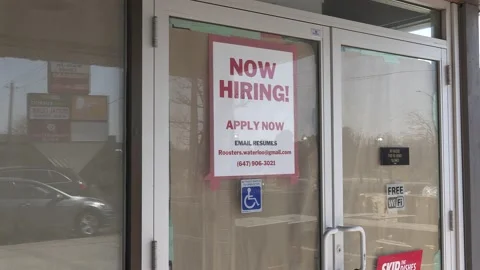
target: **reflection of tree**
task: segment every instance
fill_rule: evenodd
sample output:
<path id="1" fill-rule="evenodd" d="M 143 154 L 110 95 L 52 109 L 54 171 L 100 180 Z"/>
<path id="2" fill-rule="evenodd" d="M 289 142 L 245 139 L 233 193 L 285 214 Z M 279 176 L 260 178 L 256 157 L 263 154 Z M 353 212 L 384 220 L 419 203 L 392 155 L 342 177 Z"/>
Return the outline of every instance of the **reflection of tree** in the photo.
<path id="1" fill-rule="evenodd" d="M 177 131 L 175 134 L 181 136 L 176 138 L 174 146 L 179 144 L 189 148 L 193 147 L 193 142 L 198 142 L 198 138 L 201 137 L 201 133 L 197 130 L 203 130 L 204 121 L 198 117 L 198 110 L 204 109 L 203 81 L 195 79 L 189 80 L 184 78 L 172 77 L 174 81 L 171 93 L 172 96 L 170 100 L 173 111 L 171 111 L 170 124 L 171 128 Z"/>
<path id="2" fill-rule="evenodd" d="M 354 169 L 355 167 L 356 166 L 352 165 L 356 163 L 356 156 L 357 155 L 350 152 L 356 150 L 358 148 L 359 138 L 358 134 L 355 133 L 354 130 L 348 127 L 344 127 L 343 130 L 343 134 L 342 141 L 344 152 L 343 156 L 344 170 L 344 177 L 352 177 L 354 173 Z M 344 151 L 347 150 L 349 151 Z"/>
<path id="3" fill-rule="evenodd" d="M 375 136 L 364 134 L 347 126 L 343 128 L 343 168 L 344 178 L 348 178 L 357 179 L 361 181 L 365 179 L 392 180 L 395 178 L 406 181 L 429 181 L 434 183 L 438 183 L 438 142 L 437 135 L 432 121 L 427 120 L 417 113 L 411 113 L 408 123 L 411 132 L 400 135 L 396 135 L 388 133 Z M 398 147 L 408 147 L 410 154 L 410 165 L 406 166 L 381 166 L 379 160 L 380 147 Z"/>
<path id="4" fill-rule="evenodd" d="M 199 158 L 199 148 L 204 142 L 205 121 L 203 112 L 205 111 L 204 84 L 202 80 L 193 78 L 175 77 L 171 76 L 170 105 L 171 150 L 172 164 L 172 188 L 178 188 L 183 195 L 190 196 L 199 188 L 201 181 L 197 181 L 199 169 L 205 167 L 198 164 Z M 180 195 L 178 191 L 174 193 Z"/>
<path id="5" fill-rule="evenodd" d="M 408 114 L 408 118 L 407 122 L 410 126 L 410 129 L 414 135 L 420 136 L 424 139 L 429 143 L 433 143 L 433 144 L 437 143 L 437 132 L 433 122 L 428 120 L 418 112 L 411 112 Z"/>
<path id="6" fill-rule="evenodd" d="M 177 78 L 175 81 L 177 91 L 172 91 L 173 96 L 170 101 L 171 103 L 189 107 L 193 106 L 199 108 L 204 108 L 204 95 L 203 91 L 192 91 L 187 91 L 192 87 L 204 90 L 203 89 L 203 82 L 200 80 L 189 80 L 182 78 Z M 196 97 L 192 96 L 196 92 L 196 96 L 198 96 L 198 100 L 201 101 L 196 104 L 191 101 L 197 101 Z"/>
<path id="7" fill-rule="evenodd" d="M 198 145 L 202 144 L 205 138 L 205 125 L 210 112 L 205 99 L 208 95 L 208 91 L 205 86 L 204 80 L 200 79 L 189 79 L 182 77 L 172 77 L 174 86 L 171 92 L 172 97 L 170 98 L 171 106 L 178 109 L 171 112 L 170 123 L 171 128 L 177 129 L 181 133 L 181 137 L 175 142 L 187 147 L 196 147 L 192 144 L 196 141 Z M 247 100 L 237 101 L 232 106 L 232 112 L 238 108 L 246 107 L 251 102 Z"/>
<path id="8" fill-rule="evenodd" d="M 316 172 L 318 168 L 318 162 L 317 164 L 318 156 L 318 147 L 317 149 L 318 142 L 318 138 L 316 134 L 309 136 L 305 136 L 302 140 L 295 142 L 297 145 L 298 157 L 297 157 L 299 165 L 299 178 L 305 178 L 314 177 L 313 181 L 318 181 Z"/>
<path id="9" fill-rule="evenodd" d="M 177 136 L 172 136 L 173 141 L 173 147 L 187 148 L 189 152 L 190 166 L 189 164 L 190 177 L 196 178 L 199 175 L 206 175 L 208 164 L 208 156 L 207 149 L 209 141 L 207 139 L 208 135 L 206 126 L 209 119 L 210 112 L 208 106 L 208 89 L 205 84 L 205 80 L 194 78 L 177 77 L 171 76 L 172 84 L 170 104 L 172 109 L 170 119 L 170 126 Z M 250 101 L 240 101 L 236 100 L 232 105 L 232 111 L 223 113 L 231 113 L 233 118 L 233 112 L 238 108 L 246 107 Z M 198 149 L 202 149 L 201 154 Z M 200 172 L 197 170 L 203 168 Z"/>
<path id="10" fill-rule="evenodd" d="M 376 138 L 367 135 L 348 127 L 343 127 L 343 149 L 344 177 L 354 177 L 360 179 L 374 177 L 371 173 L 378 163 L 376 142 Z"/>
<path id="11" fill-rule="evenodd" d="M 409 123 L 411 134 L 408 138 L 409 144 L 411 144 L 413 148 L 411 152 L 413 162 L 412 165 L 412 173 L 421 181 L 425 181 L 432 182 L 432 184 L 438 184 L 439 170 L 439 155 L 438 132 L 433 121 L 427 119 L 418 112 L 411 112 L 407 121 Z"/>
<path id="12" fill-rule="evenodd" d="M 409 131 L 401 134 L 395 134 L 391 133 L 375 135 L 362 134 L 360 130 L 354 130 L 349 127 L 343 127 L 343 167 L 344 177 L 358 180 L 371 179 L 368 181 L 378 180 L 418 182 L 426 182 L 434 186 L 438 185 L 439 179 L 439 154 L 438 135 L 435 124 L 431 119 L 428 119 L 418 112 L 410 112 L 404 124 L 407 125 Z M 406 166 L 382 166 L 379 162 L 380 147 L 398 147 L 408 147 L 410 154 L 410 165 Z"/>

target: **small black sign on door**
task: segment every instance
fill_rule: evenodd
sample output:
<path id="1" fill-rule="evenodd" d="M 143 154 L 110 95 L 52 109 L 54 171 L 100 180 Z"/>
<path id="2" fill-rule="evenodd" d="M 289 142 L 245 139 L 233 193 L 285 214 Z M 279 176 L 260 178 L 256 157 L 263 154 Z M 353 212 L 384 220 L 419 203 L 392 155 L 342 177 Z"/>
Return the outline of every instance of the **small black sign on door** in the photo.
<path id="1" fill-rule="evenodd" d="M 387 166 L 398 165 L 409 165 L 409 148 L 407 147 L 383 147 L 381 148 L 380 149 L 380 164 L 383 165 Z"/>

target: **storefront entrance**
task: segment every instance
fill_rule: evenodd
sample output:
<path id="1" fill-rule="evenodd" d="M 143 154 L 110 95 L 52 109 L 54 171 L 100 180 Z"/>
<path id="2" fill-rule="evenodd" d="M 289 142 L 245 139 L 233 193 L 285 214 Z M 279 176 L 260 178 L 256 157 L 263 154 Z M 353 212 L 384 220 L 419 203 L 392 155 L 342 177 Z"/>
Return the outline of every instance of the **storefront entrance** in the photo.
<path id="1" fill-rule="evenodd" d="M 332 37 L 333 87 L 333 186 L 334 224 L 345 225 L 327 229 L 324 235 L 334 234 L 334 246 L 329 246 L 330 241 L 325 239 L 326 247 L 336 251 L 336 265 L 343 265 L 344 269 L 389 269 L 379 267 L 391 261 L 393 269 L 396 261 L 406 260 L 405 265 L 415 264 L 416 260 L 421 260 L 421 269 L 450 269 L 450 266 L 442 266 L 442 254 L 448 254 L 448 250 L 441 247 L 448 241 L 448 209 L 453 209 L 448 200 L 450 196 L 448 163 L 448 116 L 447 111 L 449 106 L 448 83 L 440 67 L 446 67 L 446 50 L 343 30 L 333 29 Z M 447 258 L 443 263 L 450 263 Z"/>
<path id="2" fill-rule="evenodd" d="M 325 270 L 382 269 L 455 269 L 456 243 L 452 219 L 455 199 L 453 185 L 452 95 L 448 71 L 447 44 L 441 40 L 416 37 L 374 27 L 368 27 L 353 23 L 342 29 L 319 19 L 318 23 L 311 23 L 217 5 L 187 1 L 167 1 L 159 14 L 160 36 L 169 37 L 168 42 L 160 41 L 156 56 L 168 55 L 168 62 L 162 57 L 156 57 L 155 108 L 168 108 L 168 118 L 156 112 L 156 139 L 161 145 L 169 140 L 169 154 L 163 152 L 164 147 L 155 145 L 155 155 L 163 162 L 155 167 L 163 175 L 169 170 L 170 189 L 157 192 L 156 197 L 169 197 L 169 229 L 167 235 L 164 212 L 157 209 L 156 223 L 161 239 L 170 239 L 169 258 L 173 270 L 201 269 L 208 270 L 320 269 Z M 168 134 L 163 131 L 169 125 Z"/>

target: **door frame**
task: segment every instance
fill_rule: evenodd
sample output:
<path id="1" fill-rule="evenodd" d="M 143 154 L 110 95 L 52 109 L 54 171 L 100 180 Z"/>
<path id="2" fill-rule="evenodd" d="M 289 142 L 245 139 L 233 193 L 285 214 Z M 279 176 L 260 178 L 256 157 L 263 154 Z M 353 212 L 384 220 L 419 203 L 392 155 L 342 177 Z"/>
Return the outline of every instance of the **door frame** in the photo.
<path id="1" fill-rule="evenodd" d="M 338 211 L 334 204 L 333 190 L 338 198 L 337 181 L 333 181 L 338 162 L 332 162 L 339 156 L 335 156 L 333 150 L 335 146 L 333 139 L 337 134 L 333 132 L 336 112 L 332 102 L 338 98 L 333 96 L 338 86 L 332 85 L 336 78 L 332 68 L 335 56 L 334 44 L 331 38 L 333 32 L 344 31 L 357 35 L 369 35 L 369 38 L 381 39 L 385 44 L 401 44 L 409 48 L 422 48 L 424 53 L 428 47 L 442 50 L 442 63 L 450 65 L 450 38 L 443 40 L 424 37 L 384 28 L 302 11 L 298 11 L 262 3 L 254 12 L 253 6 L 238 6 L 238 2 L 226 4 L 226 0 L 205 0 L 210 3 L 189 0 L 154 0 L 153 10 L 145 10 L 143 26 L 152 25 L 151 16 L 146 15 L 153 11 L 154 25 L 154 36 L 148 36 L 148 29 L 145 34 L 145 44 L 151 43 L 151 38 L 158 36 L 153 53 L 144 54 L 143 60 L 153 69 L 143 76 L 145 84 L 154 90 L 143 97 L 146 104 L 150 105 L 143 108 L 143 114 L 152 116 L 153 126 L 144 126 L 144 131 L 153 131 L 153 138 L 145 138 L 153 143 L 153 147 L 144 145 L 143 156 L 152 160 L 148 167 L 153 167 L 152 171 L 148 171 L 145 175 L 153 179 L 152 185 L 143 188 L 149 193 L 153 193 L 153 238 L 156 242 L 155 257 L 161 263 L 169 260 L 169 202 L 170 198 L 169 169 L 169 90 L 169 56 L 169 39 L 170 17 L 228 26 L 312 40 L 322 41 L 319 45 L 319 111 L 318 117 L 320 141 L 320 178 L 322 189 L 322 206 L 319 219 L 320 232 L 324 232 L 326 228 L 340 224 L 338 217 L 334 217 Z M 459 127 L 452 124 L 453 110 L 451 86 L 447 86 L 445 91 L 440 91 L 447 96 L 442 98 L 442 117 L 438 121 L 447 121 L 447 127 L 442 127 L 442 134 L 448 134 L 445 150 L 442 142 L 442 156 L 445 157 L 444 151 L 451 153 L 452 157 L 448 164 L 449 179 L 453 181 L 460 173 L 458 168 L 452 169 L 454 162 L 458 163 L 457 156 L 461 144 L 453 133 L 457 134 Z M 458 210 L 459 192 L 453 194 L 454 184 L 449 190 L 448 209 Z M 458 260 L 442 257 L 445 265 L 451 265 L 453 270 L 464 255 L 457 250 L 450 253 Z M 461 243 L 463 239 L 456 239 L 454 232 L 448 232 L 449 237 L 444 239 L 443 247 L 451 247 L 457 243 Z M 444 16 L 448 27 L 450 19 L 450 5 L 445 5 Z M 333 250 L 327 250 L 325 256 L 331 259 L 333 267 Z M 460 211 L 454 211 L 458 220 L 463 220 Z M 313 34 L 314 29 L 320 29 L 322 34 L 318 36 Z M 150 265 L 143 263 L 141 269 L 148 269 Z M 428 58 L 428 55 L 417 55 L 422 58 Z M 444 217 L 443 225 L 449 225 Z M 455 230 L 464 230 L 459 225 Z M 450 34 L 447 26 L 445 35 Z M 144 256 L 144 262 L 149 260 Z M 447 114 L 444 119 L 443 111 Z M 333 238 L 331 242 L 333 248 Z"/>
<path id="2" fill-rule="evenodd" d="M 255 12 L 295 20 L 300 20 L 306 22 L 325 25 L 330 27 L 350 30 L 363 33 L 370 33 L 386 37 L 424 44 L 428 44 L 440 46 L 447 46 L 445 40 L 414 35 L 409 33 L 382 27 L 378 26 L 361 23 L 316 13 L 309 12 L 260 1 L 256 0 L 176 0 L 179 2 L 186 2 L 195 1 L 233 8 L 240 10 Z M 404 0 L 414 5 L 418 5 L 442 11 L 442 24 L 447 24 L 450 20 L 451 7 L 447 1 L 429 0 Z"/>
<path id="3" fill-rule="evenodd" d="M 330 28 L 321 25 L 308 23 L 219 6 L 192 1 L 177 1 L 163 0 L 160 5 L 156 5 L 156 14 L 158 34 L 159 37 L 154 59 L 155 80 L 154 85 L 154 142 L 154 192 L 155 196 L 154 215 L 154 237 L 157 242 L 156 258 L 159 262 L 168 261 L 169 257 L 169 229 L 168 231 L 170 189 L 169 176 L 170 165 L 169 152 L 169 70 L 169 40 L 170 18 L 175 18 L 225 26 L 304 39 L 318 42 L 318 57 L 317 68 L 319 101 L 318 106 L 317 123 L 322 123 L 326 126 L 331 126 L 331 116 L 330 95 L 331 83 Z M 333 225 L 333 210 L 331 206 L 333 198 L 332 193 L 325 190 L 331 190 L 332 169 L 331 154 L 331 131 L 323 128 L 319 124 L 318 129 L 319 139 L 319 147 L 324 150 L 319 153 L 319 182 L 322 192 L 319 199 L 321 203 L 318 214 L 319 240 L 325 228 Z M 329 251 L 331 257 L 334 253 Z"/>
<path id="4" fill-rule="evenodd" d="M 441 245 L 443 269 L 456 269 L 456 234 L 449 222 L 450 211 L 455 214 L 455 181 L 453 125 L 453 99 L 450 82 L 446 74 L 449 63 L 447 56 L 447 49 L 385 38 L 341 29 L 332 29 L 332 71 L 333 137 L 334 175 L 333 179 L 334 193 L 334 216 L 335 226 L 343 226 L 343 175 L 342 126 L 342 69 L 341 52 L 342 46 L 349 46 L 364 49 L 435 61 L 439 62 L 437 74 L 438 100 L 439 153 L 440 159 L 439 166 L 441 191 L 440 196 L 440 214 L 442 218 L 441 230 L 442 241 Z M 335 235 L 335 247 L 339 256 L 335 256 L 335 265 L 343 265 L 343 237 L 340 233 Z"/>

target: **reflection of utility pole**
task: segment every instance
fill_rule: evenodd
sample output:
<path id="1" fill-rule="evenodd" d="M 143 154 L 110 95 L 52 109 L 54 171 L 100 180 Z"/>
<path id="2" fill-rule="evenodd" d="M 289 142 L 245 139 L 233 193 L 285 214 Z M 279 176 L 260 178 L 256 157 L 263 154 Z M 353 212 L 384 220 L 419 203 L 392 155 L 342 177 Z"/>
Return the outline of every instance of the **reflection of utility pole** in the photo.
<path id="1" fill-rule="evenodd" d="M 11 81 L 9 88 L 9 100 L 8 123 L 8 142 L 12 141 L 11 140 L 12 135 L 13 115 L 13 110 L 14 94 L 15 86 L 13 81 Z"/>

